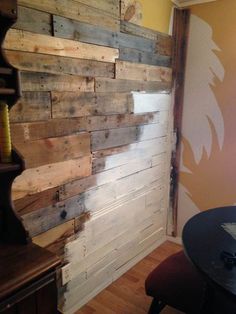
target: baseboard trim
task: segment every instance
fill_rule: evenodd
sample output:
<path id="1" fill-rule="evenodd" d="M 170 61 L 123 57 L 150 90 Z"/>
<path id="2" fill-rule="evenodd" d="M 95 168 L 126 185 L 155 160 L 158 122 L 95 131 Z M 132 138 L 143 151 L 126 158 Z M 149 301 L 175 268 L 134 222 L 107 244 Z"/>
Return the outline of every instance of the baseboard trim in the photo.
<path id="1" fill-rule="evenodd" d="M 167 236 L 166 239 L 167 240 L 174 243 L 182 245 L 182 238 L 181 237 L 177 237 Z"/>

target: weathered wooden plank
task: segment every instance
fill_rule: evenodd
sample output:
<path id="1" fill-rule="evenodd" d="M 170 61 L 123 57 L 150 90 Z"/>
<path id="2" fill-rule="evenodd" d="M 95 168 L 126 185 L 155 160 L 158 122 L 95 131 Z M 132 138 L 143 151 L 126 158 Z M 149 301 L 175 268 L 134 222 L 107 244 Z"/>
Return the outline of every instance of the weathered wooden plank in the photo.
<path id="1" fill-rule="evenodd" d="M 109 14 L 110 14 L 115 17 L 119 18 L 119 0 L 98 0 L 100 1 L 94 0 L 74 0 L 79 2 L 98 9 L 104 11 Z"/>
<path id="2" fill-rule="evenodd" d="M 25 161 L 26 169 L 30 168 L 39 167 L 43 165 L 51 164 L 68 160 L 75 159 L 79 157 L 88 156 L 90 155 L 90 134 L 85 132 L 77 134 L 61 137 L 57 137 L 37 140 L 35 141 L 19 142 L 15 144 L 16 149 L 21 153 Z"/>
<path id="3" fill-rule="evenodd" d="M 103 92 L 96 93 L 96 98 L 97 112 L 95 112 L 96 115 L 101 114 L 101 115 L 114 114 L 119 114 L 132 113 L 133 111 L 133 98 L 131 94 L 129 93 L 113 93 L 107 90 L 103 93 Z"/>
<path id="4" fill-rule="evenodd" d="M 46 73 L 28 72 L 21 72 L 21 79 L 22 83 L 21 86 L 23 91 L 86 91 L 84 92 L 94 91 L 94 79 L 89 77 L 86 78 L 84 77 L 68 75 L 59 75 Z"/>
<path id="5" fill-rule="evenodd" d="M 172 56 L 173 42 L 171 38 L 163 38 L 163 39 L 158 42 L 157 41 L 155 52 L 159 54 L 168 56 Z"/>
<path id="6" fill-rule="evenodd" d="M 32 239 L 33 243 L 34 243 L 42 247 L 46 248 L 50 251 L 58 255 L 59 256 L 64 255 L 64 247 L 67 242 L 69 237 L 73 236 L 75 232 L 74 231 L 75 226 L 74 219 L 69 221 L 68 221 L 41 234 L 37 236 L 36 236 Z"/>
<path id="7" fill-rule="evenodd" d="M 82 76 L 93 77 L 99 76 L 100 77 L 114 78 L 114 63 L 101 62 L 92 60 L 80 59 L 64 57 L 34 53 L 6 50 L 6 55 L 11 64 L 18 68 L 19 70 L 28 71 L 58 74 L 69 74 Z"/>
<path id="8" fill-rule="evenodd" d="M 127 21 L 122 20 L 120 24 L 120 31 L 124 33 L 127 33 L 133 35 L 139 36 L 156 41 L 159 35 L 160 36 L 166 37 L 168 36 L 167 34 L 163 34 L 154 30 L 138 25 Z"/>
<path id="9" fill-rule="evenodd" d="M 139 136 L 139 132 L 138 127 L 129 127 L 127 128 L 113 129 L 109 130 L 99 131 L 92 132 L 91 139 L 91 147 L 92 151 L 94 151 L 107 148 L 129 144 L 137 141 Z"/>
<path id="10" fill-rule="evenodd" d="M 114 62 L 119 55 L 118 49 L 94 45 L 71 40 L 58 38 L 50 36 L 39 34 L 35 34 L 30 32 L 12 29 L 8 31 L 4 44 L 4 49 L 16 50 L 30 52 L 35 52 L 45 54 L 76 58 L 85 59 L 90 59 L 99 61 L 110 62 Z"/>
<path id="11" fill-rule="evenodd" d="M 13 28 L 18 29 L 29 31 L 41 34 L 52 35 L 52 29 L 51 18 L 50 14 L 46 13 L 47 12 L 42 12 L 32 9 L 20 6 L 18 6 L 18 16 L 16 24 L 14 24 Z"/>
<path id="12" fill-rule="evenodd" d="M 52 95 L 52 114 L 53 118 L 72 117 L 76 117 L 85 116 L 91 114 L 92 114 L 96 107 L 96 97 L 95 93 L 72 93 L 66 92 L 68 93 L 58 92 L 53 92 Z"/>
<path id="13" fill-rule="evenodd" d="M 167 124 L 152 124 L 148 125 L 133 127 L 114 129 L 99 131 L 92 132 L 91 139 L 91 147 L 93 152 L 94 151 L 113 147 L 120 146 L 130 144 L 136 142 L 159 137 L 167 135 Z"/>
<path id="14" fill-rule="evenodd" d="M 168 56 L 154 54 L 151 52 L 144 52 L 140 50 L 129 48 L 124 47 L 120 47 L 119 50 L 120 51 L 119 58 L 121 60 L 132 62 L 145 64 L 162 66 L 169 67 L 171 66 L 171 58 Z"/>
<path id="15" fill-rule="evenodd" d="M 70 39 L 75 40 L 82 42 L 111 47 L 115 48 L 119 48 L 118 35 L 116 32 L 113 32 L 103 28 L 88 24 L 69 19 L 53 15 L 53 26 L 54 36 L 62 38 Z"/>
<path id="16" fill-rule="evenodd" d="M 119 33 L 118 36 L 118 40 L 119 46 L 135 49 L 136 49 L 147 52 L 154 53 L 156 52 L 156 41 L 155 41 L 137 36 L 123 33 Z"/>
<path id="17" fill-rule="evenodd" d="M 92 131 L 110 129 L 139 125 L 145 124 L 158 123 L 159 121 L 159 113 L 149 113 L 144 115 L 124 114 L 115 115 L 107 116 L 92 116 L 87 118 L 88 126 L 87 124 L 87 129 L 88 131 Z"/>
<path id="18" fill-rule="evenodd" d="M 125 80 L 115 79 L 117 80 L 101 78 L 96 78 L 95 81 L 95 91 L 98 92 L 125 92 L 136 91 L 157 92 L 169 93 L 171 88 L 171 86 L 170 82 L 146 82 L 131 80 Z"/>
<path id="19" fill-rule="evenodd" d="M 125 113 L 131 112 L 133 109 L 133 102 L 131 94 L 105 93 L 72 93 L 52 92 L 52 114 L 53 118 L 72 117 L 84 116 L 93 115 L 101 115 Z"/>
<path id="20" fill-rule="evenodd" d="M 161 55 L 171 56 L 172 54 L 172 37 L 166 34 L 155 31 L 135 24 L 125 21 L 121 21 L 121 32 L 143 37 L 152 40 L 156 42 L 156 47 L 155 52 Z"/>
<path id="21" fill-rule="evenodd" d="M 150 94 L 146 93 L 135 93 L 134 91 L 133 95 L 134 105 L 134 113 L 139 114 L 146 112 L 167 111 L 170 109 L 171 100 L 171 96 L 167 94 L 155 93 Z M 165 116 L 161 117 L 166 119 L 166 117 Z"/>
<path id="22" fill-rule="evenodd" d="M 125 151 L 105 157 L 101 157 L 93 158 L 92 163 L 92 172 L 93 174 L 113 168 L 124 164 L 129 163 L 138 158 L 136 157 L 143 158 L 150 156 L 155 155 L 156 158 L 152 157 L 152 165 L 159 165 L 163 160 L 159 156 L 166 155 L 163 153 L 167 150 L 167 146 L 165 138 L 157 139 L 139 142 L 128 146 L 126 151 Z"/>
<path id="23" fill-rule="evenodd" d="M 13 144 L 20 142 L 27 141 L 32 141 L 36 140 L 49 138 L 54 137 L 64 136 L 83 131 L 87 130 L 87 122 L 84 116 L 78 118 L 56 119 L 52 119 L 49 121 L 44 121 L 28 123 L 15 123 L 11 125 L 11 132 L 12 140 Z"/>
<path id="24" fill-rule="evenodd" d="M 152 81 L 156 82 L 158 81 L 171 82 L 172 76 L 172 70 L 169 68 L 149 65 L 145 65 L 141 64 L 128 62 L 117 60 L 116 63 L 116 71 L 115 73 L 116 79 L 126 79 L 131 80 L 148 81 Z"/>
<path id="25" fill-rule="evenodd" d="M 55 187 L 59 186 L 67 182 L 80 178 L 88 176 L 91 174 L 91 156 L 87 156 L 78 159 L 55 163 L 56 164 L 50 164 L 36 168 L 26 170 L 20 176 L 15 179 L 13 186 L 13 200 L 17 199 L 22 198 L 27 195 L 30 195 L 36 193 Z"/>
<path id="26" fill-rule="evenodd" d="M 17 198 L 14 202 L 15 208 L 16 210 L 21 216 L 31 212 L 36 211 L 39 209 L 47 207 L 52 206 L 59 202 L 59 188 L 57 187 L 55 188 L 50 189 L 34 194 L 25 196 L 25 197 L 18 199 Z"/>
<path id="27" fill-rule="evenodd" d="M 63 201 L 53 206 L 50 206 L 46 208 L 42 208 L 36 211 L 23 215 L 23 220 L 26 227 L 32 237 L 34 237 L 55 227 L 65 223 L 65 222 L 69 221 L 78 216 L 85 211 L 85 207 L 81 202 L 77 202 L 77 204 L 73 203 L 68 210 L 65 205 Z"/>
<path id="28" fill-rule="evenodd" d="M 71 0 L 44 0 L 40 1 L 36 0 L 20 0 L 19 4 L 27 7 L 37 9 L 39 10 L 73 19 L 91 24 L 105 27 L 114 30 L 119 30 L 119 23 L 118 19 L 114 18 L 110 15 L 112 12 L 111 10 L 109 14 L 105 11 L 97 9 L 87 5 L 82 3 L 77 1 Z M 99 6 L 100 0 L 99 2 L 96 6 Z M 102 7 L 104 10 L 104 5 Z"/>
<path id="29" fill-rule="evenodd" d="M 93 187 L 95 187 L 97 183 L 96 178 L 96 176 L 92 175 L 91 176 L 70 182 L 67 183 L 60 187 L 59 192 L 59 197 L 60 201 L 63 201 L 64 200 L 83 193 L 84 192 L 85 192 Z"/>
<path id="30" fill-rule="evenodd" d="M 21 99 L 17 102 L 17 104 L 12 107 L 10 113 L 10 121 L 13 122 L 24 122 L 29 121 L 46 120 L 51 118 L 51 100 L 50 93 L 46 92 L 23 92 Z"/>

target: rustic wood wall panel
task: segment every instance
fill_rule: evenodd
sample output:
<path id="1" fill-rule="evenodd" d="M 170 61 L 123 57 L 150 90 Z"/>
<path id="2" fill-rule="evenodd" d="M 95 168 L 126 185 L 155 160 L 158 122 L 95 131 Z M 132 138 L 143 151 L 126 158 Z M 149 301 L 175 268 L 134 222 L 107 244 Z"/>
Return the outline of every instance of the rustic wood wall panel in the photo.
<path id="1" fill-rule="evenodd" d="M 16 208 L 33 238 L 34 242 L 58 254 L 71 270 L 71 281 L 59 289 L 61 310 L 65 313 L 73 313 L 90 298 L 123 273 L 163 241 L 165 235 L 169 185 L 172 112 L 170 104 L 171 80 L 171 37 L 128 22 L 132 16 L 132 7 L 120 17 L 120 0 L 19 0 L 19 20 L 9 32 L 4 46 L 8 60 L 20 70 L 23 96 L 10 112 L 12 139 L 14 145 L 24 157 L 27 169 L 14 181 L 13 196 Z"/>
<path id="2" fill-rule="evenodd" d="M 170 57 L 157 54 L 154 54 L 150 52 L 146 52 L 136 49 L 128 48 L 124 47 L 120 47 L 120 52 L 119 59 L 121 60 L 133 62 L 138 63 L 143 63 L 143 64 L 163 66 L 170 67 L 171 63 L 171 61 Z"/>
<path id="3" fill-rule="evenodd" d="M 50 14 L 32 9 L 20 6 L 18 6 L 18 17 L 17 22 L 18 23 L 14 24 L 14 28 L 28 31 L 33 32 L 40 34 L 52 35 L 52 29 L 51 18 Z"/>
<path id="4" fill-rule="evenodd" d="M 50 55 L 46 55 L 35 53 L 31 53 L 18 51 L 14 51 L 6 50 L 6 54 L 10 62 L 16 67 L 23 71 L 38 72 L 60 74 L 69 74 L 90 77 L 97 77 L 95 76 L 114 78 L 114 63 L 99 62 L 92 60 L 70 58 Z"/>
<path id="5" fill-rule="evenodd" d="M 31 8 L 38 9 L 38 10 L 66 17 L 94 25 L 103 26 L 115 30 L 119 30 L 119 26 L 120 22 L 117 18 L 113 18 L 110 12 L 108 13 L 102 9 L 102 10 L 97 9 L 98 4 L 94 7 L 87 5 L 81 2 L 86 2 L 84 1 L 80 2 L 76 0 L 44 0 L 40 1 L 36 0 L 19 0 L 19 4 Z M 104 4 L 104 1 L 101 2 Z M 116 3 L 117 6 L 117 0 Z"/>
<path id="6" fill-rule="evenodd" d="M 5 41 L 4 46 L 7 49 L 30 52 L 36 52 L 46 54 L 68 57 L 90 59 L 99 61 L 114 62 L 118 55 L 119 54 L 117 49 L 100 46 L 95 46 L 93 45 L 65 39 L 61 39 L 45 35 L 37 34 L 30 32 L 12 29 L 8 33 Z"/>
<path id="7" fill-rule="evenodd" d="M 149 81 L 149 82 L 133 80 L 120 79 L 116 79 L 96 78 L 95 81 L 95 91 L 98 92 L 121 92 L 119 93 L 125 92 L 136 91 L 157 92 L 164 92 L 169 93 L 171 89 L 171 83 L 169 82 L 155 81 Z"/>

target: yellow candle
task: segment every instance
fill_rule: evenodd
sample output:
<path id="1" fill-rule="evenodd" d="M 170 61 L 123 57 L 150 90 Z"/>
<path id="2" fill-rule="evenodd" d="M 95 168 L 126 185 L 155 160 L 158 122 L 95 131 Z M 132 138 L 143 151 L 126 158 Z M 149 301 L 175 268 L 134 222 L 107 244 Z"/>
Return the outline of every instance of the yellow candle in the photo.
<path id="1" fill-rule="evenodd" d="M 1 162 L 6 163 L 8 163 L 12 161 L 11 155 L 12 151 L 11 139 L 10 130 L 9 117 L 8 106 L 5 102 L 1 101 L 0 102 L 0 150 Z"/>

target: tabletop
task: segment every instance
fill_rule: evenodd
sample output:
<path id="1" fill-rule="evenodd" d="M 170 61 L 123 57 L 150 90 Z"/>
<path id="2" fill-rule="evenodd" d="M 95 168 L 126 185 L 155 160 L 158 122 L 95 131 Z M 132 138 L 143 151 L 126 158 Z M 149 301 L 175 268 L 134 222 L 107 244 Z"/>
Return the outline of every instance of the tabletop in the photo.
<path id="1" fill-rule="evenodd" d="M 234 296 L 236 296 L 236 263 L 231 269 L 226 266 L 221 256 L 223 251 L 232 253 L 236 253 L 236 206 L 232 206 L 228 207 L 224 207 L 207 210 L 196 215 L 189 220 L 184 227 L 182 237 L 184 249 L 186 254 L 195 266 L 209 279 L 229 293 Z"/>

